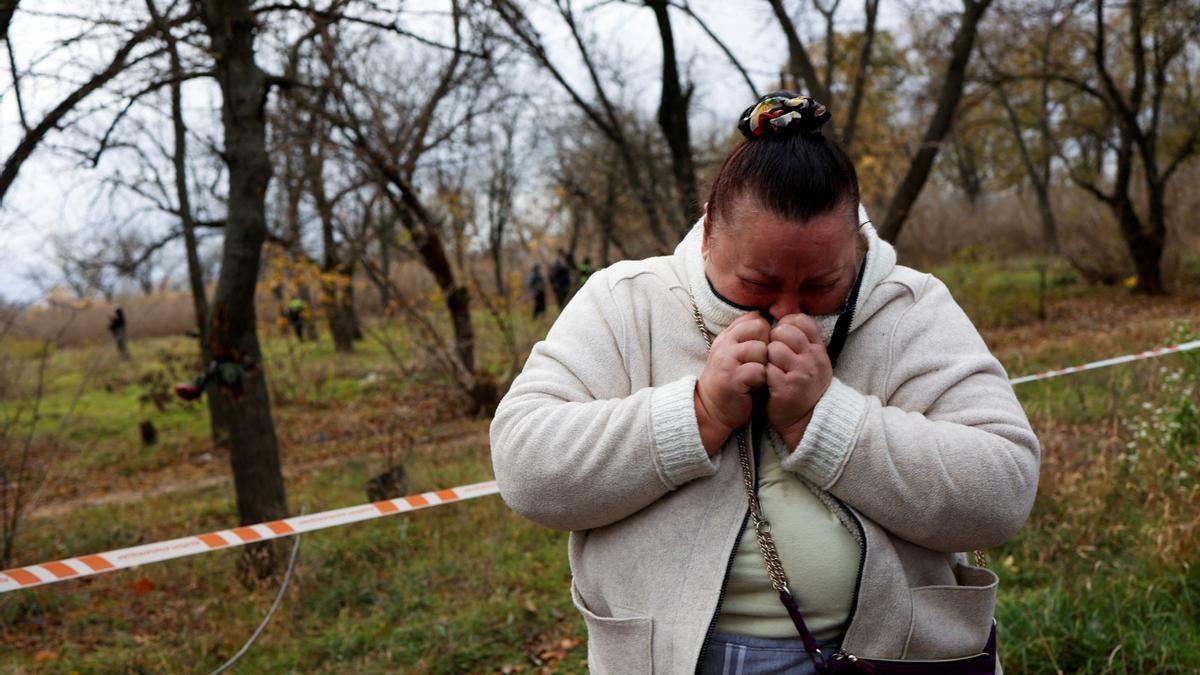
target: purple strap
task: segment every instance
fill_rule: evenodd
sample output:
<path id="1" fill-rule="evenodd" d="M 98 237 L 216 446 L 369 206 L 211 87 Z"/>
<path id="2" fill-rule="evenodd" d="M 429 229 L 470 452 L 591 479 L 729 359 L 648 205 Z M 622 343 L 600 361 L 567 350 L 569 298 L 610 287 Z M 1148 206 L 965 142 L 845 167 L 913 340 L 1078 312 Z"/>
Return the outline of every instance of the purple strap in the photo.
<path id="1" fill-rule="evenodd" d="M 787 588 L 779 591 L 779 596 L 800 636 L 806 650 L 812 659 L 818 671 L 822 673 L 828 672 L 828 666 L 825 656 L 820 650 L 818 643 L 807 627 L 797 605 Z"/>

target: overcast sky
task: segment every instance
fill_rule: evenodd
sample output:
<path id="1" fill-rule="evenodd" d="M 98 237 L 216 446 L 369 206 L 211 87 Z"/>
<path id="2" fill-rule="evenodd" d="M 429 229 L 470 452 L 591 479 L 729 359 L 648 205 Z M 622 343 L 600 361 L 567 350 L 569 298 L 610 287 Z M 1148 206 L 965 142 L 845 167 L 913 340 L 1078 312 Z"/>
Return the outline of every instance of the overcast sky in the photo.
<path id="1" fill-rule="evenodd" d="M 105 205 L 97 203 L 98 172 L 50 148 L 66 140 L 63 134 L 51 133 L 33 158 L 25 163 L 17 183 L 6 196 L 0 216 L 0 298 L 36 300 L 40 290 L 27 279 L 31 270 L 47 270 L 50 235 L 104 227 Z M 696 86 L 693 132 L 697 137 L 731 128 L 736 115 L 752 101 L 747 86 L 713 42 L 685 15 L 674 11 L 672 19 L 680 65 Z M 787 46 L 767 2 L 763 0 L 692 0 L 692 7 L 736 54 L 762 92 L 776 80 L 787 57 Z M 589 15 L 587 30 L 596 37 L 599 46 L 623 64 L 640 108 L 652 113 L 658 104 L 661 51 L 656 24 L 648 8 L 614 2 Z M 25 68 L 37 58 L 37 71 L 80 81 L 96 66 L 111 57 L 114 43 L 80 44 L 68 50 L 55 49 L 56 42 L 78 33 L 79 26 L 54 17 L 29 15 L 23 3 L 12 24 L 10 36 L 18 67 Z M 24 107 L 32 125 L 69 90 L 66 85 L 44 77 L 21 80 Z M 3 67 L 0 77 L 0 152 L 5 159 L 22 137 L 9 70 Z M 563 28 L 548 15 L 539 24 L 556 59 L 565 64 L 582 91 L 589 91 Z M 189 85 L 184 101 L 201 110 L 216 103 L 215 83 Z M 910 10 L 885 1 L 881 9 L 880 27 L 896 29 Z M 862 23 L 861 3 L 843 2 L 839 29 L 856 30 Z M 435 18 L 414 19 L 409 28 L 442 39 L 445 25 Z M 48 11 L 58 5 L 77 12 L 78 2 L 45 0 L 27 5 Z M 442 8 L 445 3 L 424 0 L 406 6 Z M 800 28 L 814 35 L 823 29 L 815 24 Z M 169 135 L 160 142 L 170 145 Z"/>

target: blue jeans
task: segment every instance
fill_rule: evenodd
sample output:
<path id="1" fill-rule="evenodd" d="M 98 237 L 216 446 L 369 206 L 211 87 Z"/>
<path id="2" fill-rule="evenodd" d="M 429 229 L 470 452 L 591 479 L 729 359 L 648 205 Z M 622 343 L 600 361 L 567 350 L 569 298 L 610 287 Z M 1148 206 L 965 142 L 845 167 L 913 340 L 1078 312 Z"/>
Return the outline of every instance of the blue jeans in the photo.
<path id="1" fill-rule="evenodd" d="M 791 675 L 816 675 L 815 667 L 800 638 L 788 639 L 766 639 L 716 632 L 710 640 L 699 672 L 703 675 L 755 675 L 771 673 L 787 673 Z M 825 653 L 830 654 L 837 641 L 818 642 Z"/>

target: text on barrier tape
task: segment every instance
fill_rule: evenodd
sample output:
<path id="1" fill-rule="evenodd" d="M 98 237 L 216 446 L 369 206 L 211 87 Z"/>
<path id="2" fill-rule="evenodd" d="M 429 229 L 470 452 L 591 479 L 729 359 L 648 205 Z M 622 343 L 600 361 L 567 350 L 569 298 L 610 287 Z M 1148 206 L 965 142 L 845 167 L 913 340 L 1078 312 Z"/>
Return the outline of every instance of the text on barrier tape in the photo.
<path id="1" fill-rule="evenodd" d="M 185 557 L 220 549 L 348 524 L 499 493 L 495 480 L 376 502 L 171 540 L 0 571 L 0 593 L 8 592 L 150 563 Z M 1176 353 L 1200 349 L 1200 339 L 1171 346 L 1011 379 L 1010 383 L 1014 385 Z"/>

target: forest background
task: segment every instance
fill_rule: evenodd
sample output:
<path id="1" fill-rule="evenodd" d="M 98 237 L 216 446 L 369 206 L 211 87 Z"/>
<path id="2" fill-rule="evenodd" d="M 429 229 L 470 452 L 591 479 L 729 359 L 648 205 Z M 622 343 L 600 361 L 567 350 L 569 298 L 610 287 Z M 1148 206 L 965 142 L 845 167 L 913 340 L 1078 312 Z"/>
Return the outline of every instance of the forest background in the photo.
<path id="1" fill-rule="evenodd" d="M 490 478 L 485 428 L 495 403 L 558 311 L 531 317 L 530 269 L 566 258 L 570 289 L 582 281 L 580 267 L 669 252 L 699 216 L 709 176 L 736 139 L 733 121 L 758 95 L 780 87 L 810 93 L 834 112 L 828 130 L 855 158 L 872 222 L 906 263 L 942 277 L 1013 376 L 1196 338 L 1200 292 L 1200 111 L 1200 2 L 1131 0 L 799 1 L 362 0 L 67 2 L 0 0 L 7 81 L 0 93 L 0 236 L 6 236 L 0 338 L 0 569 Z M 258 671 L 562 672 L 585 667 L 584 629 L 567 596 L 565 536 L 518 520 L 495 498 L 309 535 L 292 574 L 286 574 L 292 544 L 284 540 L 0 597 L 0 665 L 14 672 L 216 669 L 248 639 L 286 578 L 279 614 L 238 666 Z M 1017 388 L 1044 446 L 1040 494 L 1029 526 L 990 558 L 1001 577 L 1001 649 L 1009 672 L 1193 672 L 1200 667 L 1200 574 L 1193 568 L 1200 521 L 1200 361 L 1185 354 Z M 175 395 L 176 384 L 196 381 L 197 401 Z M 117 305 L 127 323 L 109 334 Z"/>

